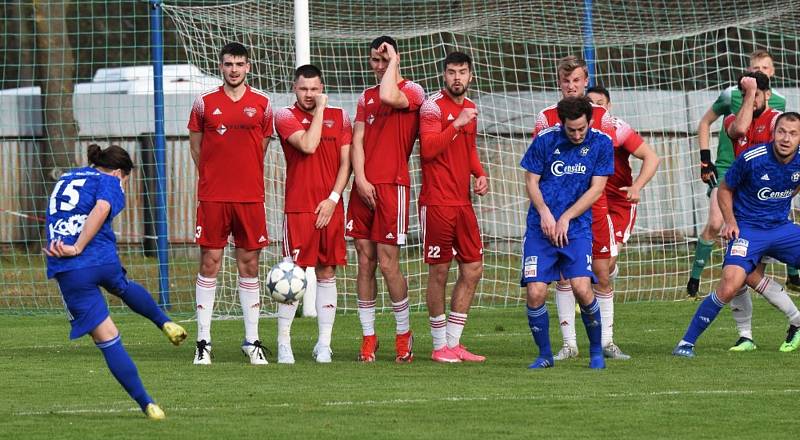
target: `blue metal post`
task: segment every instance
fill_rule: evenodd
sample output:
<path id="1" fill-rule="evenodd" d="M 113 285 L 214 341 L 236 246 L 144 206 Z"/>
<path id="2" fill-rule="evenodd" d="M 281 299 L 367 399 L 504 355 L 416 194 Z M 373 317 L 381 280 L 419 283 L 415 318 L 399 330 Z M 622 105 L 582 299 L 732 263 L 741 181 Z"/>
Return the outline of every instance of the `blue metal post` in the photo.
<path id="1" fill-rule="evenodd" d="M 595 50 L 593 34 L 592 0 L 584 0 L 584 13 L 582 25 L 583 43 L 583 57 L 587 64 L 587 68 L 589 73 L 589 86 L 591 87 L 595 85 Z"/>
<path id="2" fill-rule="evenodd" d="M 151 55 L 152 59 L 154 80 L 155 154 L 156 182 L 156 195 L 155 199 L 157 246 L 157 252 L 159 263 L 159 304 L 165 309 L 170 307 L 169 292 L 169 248 L 166 203 L 166 190 L 167 186 L 166 173 L 164 96 L 163 87 L 163 44 L 161 0 L 150 0 Z"/>

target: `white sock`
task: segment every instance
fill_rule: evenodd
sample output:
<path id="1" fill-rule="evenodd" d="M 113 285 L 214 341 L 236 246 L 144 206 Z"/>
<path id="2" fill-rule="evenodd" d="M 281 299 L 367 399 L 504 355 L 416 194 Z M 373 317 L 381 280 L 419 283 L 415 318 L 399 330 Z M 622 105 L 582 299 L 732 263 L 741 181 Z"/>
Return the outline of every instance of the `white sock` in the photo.
<path id="1" fill-rule="evenodd" d="M 316 293 L 316 312 L 319 332 L 318 343 L 323 346 L 330 347 L 331 343 L 332 331 L 335 319 L 337 307 L 337 298 L 336 277 L 325 279 L 318 279 Z"/>
<path id="2" fill-rule="evenodd" d="M 800 326 L 800 312 L 797 307 L 779 283 L 776 282 L 771 278 L 765 276 L 755 289 L 771 304 L 786 315 L 791 325 Z"/>
<path id="3" fill-rule="evenodd" d="M 614 302 L 613 304 L 614 291 L 607 292 L 603 292 L 593 289 L 595 297 L 598 303 L 601 317 L 601 346 L 605 347 L 613 342 Z"/>
<path id="4" fill-rule="evenodd" d="M 291 344 L 291 327 L 298 305 L 296 301 L 290 304 L 282 303 L 278 303 L 277 313 L 278 315 L 277 323 L 278 327 L 278 333 L 277 340 L 278 344 Z"/>
<path id="5" fill-rule="evenodd" d="M 449 348 L 454 348 L 460 344 L 460 339 L 467 320 L 467 314 L 455 312 L 451 311 L 447 321 L 446 330 L 446 334 L 447 344 Z"/>
<path id="6" fill-rule="evenodd" d="M 318 281 L 316 275 L 315 267 L 306 267 L 307 288 L 302 299 L 302 316 L 307 317 L 317 317 L 317 300 L 316 298 L 318 286 Z"/>
<path id="7" fill-rule="evenodd" d="M 438 350 L 444 347 L 447 343 L 446 336 L 446 316 L 443 314 L 433 317 L 429 317 L 431 332 L 433 343 L 433 349 Z"/>
<path id="8" fill-rule="evenodd" d="M 567 344 L 573 347 L 577 347 L 576 330 L 575 326 L 576 302 L 571 286 L 562 286 L 556 283 L 556 291 L 555 300 L 564 344 Z"/>
<path id="9" fill-rule="evenodd" d="M 375 322 L 375 312 L 376 300 L 365 300 L 367 301 L 358 300 L 358 312 L 359 318 L 362 328 L 362 334 L 365 336 L 370 336 L 375 334 L 374 324 Z"/>
<path id="10" fill-rule="evenodd" d="M 729 304 L 731 309 L 732 314 L 736 324 L 740 337 L 748 338 L 752 340 L 752 332 L 751 323 L 753 306 L 751 297 L 747 290 L 746 286 L 739 290 Z"/>
<path id="11" fill-rule="evenodd" d="M 395 316 L 396 322 L 396 334 L 403 334 L 408 332 L 410 328 L 410 319 L 409 302 L 407 297 L 398 303 L 392 302 L 393 311 Z"/>
<path id="12" fill-rule="evenodd" d="M 260 313 L 260 301 L 259 282 L 257 277 L 249 278 L 239 277 L 238 282 L 238 290 L 243 316 L 245 331 L 245 339 L 248 343 L 252 343 L 259 339 L 258 325 Z"/>
<path id="13" fill-rule="evenodd" d="M 613 271 L 610 272 L 609 276 L 609 280 L 613 281 L 618 275 L 619 273 L 619 264 L 615 263 Z"/>
<path id="14" fill-rule="evenodd" d="M 196 308 L 198 332 L 197 337 L 197 341 L 204 340 L 209 343 L 211 342 L 211 325 L 215 299 L 216 283 L 216 278 L 208 278 L 198 274 L 196 282 Z"/>

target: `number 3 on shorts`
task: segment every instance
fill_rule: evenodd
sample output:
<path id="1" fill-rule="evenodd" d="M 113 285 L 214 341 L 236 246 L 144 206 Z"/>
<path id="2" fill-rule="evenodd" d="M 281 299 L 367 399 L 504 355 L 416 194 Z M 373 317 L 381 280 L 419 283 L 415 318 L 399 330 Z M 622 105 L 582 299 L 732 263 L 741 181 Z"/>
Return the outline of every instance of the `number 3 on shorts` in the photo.
<path id="1" fill-rule="evenodd" d="M 201 237 L 202 231 L 202 226 L 196 226 L 195 239 L 199 239 Z"/>

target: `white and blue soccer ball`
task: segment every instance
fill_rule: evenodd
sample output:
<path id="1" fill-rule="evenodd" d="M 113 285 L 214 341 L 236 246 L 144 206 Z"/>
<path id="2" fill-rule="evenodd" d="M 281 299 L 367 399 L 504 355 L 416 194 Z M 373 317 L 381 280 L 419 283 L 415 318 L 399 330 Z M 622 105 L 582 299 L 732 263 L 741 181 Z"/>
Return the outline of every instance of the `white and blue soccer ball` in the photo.
<path id="1" fill-rule="evenodd" d="M 286 303 L 290 303 L 295 302 L 302 298 L 305 293 L 307 285 L 306 272 L 289 259 L 285 259 L 272 267 L 269 272 L 267 278 L 267 286 L 273 299 L 279 302 Z"/>

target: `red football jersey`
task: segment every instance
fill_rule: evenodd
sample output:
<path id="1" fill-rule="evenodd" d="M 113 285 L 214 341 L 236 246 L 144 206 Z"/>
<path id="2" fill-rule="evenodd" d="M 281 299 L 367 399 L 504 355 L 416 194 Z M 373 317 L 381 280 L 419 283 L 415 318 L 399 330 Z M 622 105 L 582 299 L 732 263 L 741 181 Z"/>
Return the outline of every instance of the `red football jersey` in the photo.
<path id="1" fill-rule="evenodd" d="M 616 135 L 613 120 L 604 107 L 592 104 L 593 111 L 592 124 L 592 128 L 600 130 L 607 134 L 611 137 L 613 143 L 616 144 Z M 557 105 L 552 105 L 544 109 L 538 113 L 533 133 L 534 139 L 541 130 L 561 124 L 557 111 Z M 606 206 L 607 202 L 606 196 L 604 191 L 595 203 L 599 206 Z"/>
<path id="2" fill-rule="evenodd" d="M 335 107 L 326 107 L 323 114 L 323 123 L 319 146 L 313 154 L 305 154 L 288 143 L 287 139 L 296 132 L 309 129 L 313 116 L 295 105 L 279 109 L 275 114 L 275 128 L 280 139 L 286 162 L 285 201 L 284 212 L 291 213 L 304 212 L 313 213 L 319 203 L 327 198 L 333 189 L 340 164 L 341 147 L 351 144 L 352 134 L 352 126 L 349 116 L 343 109 Z"/>
<path id="3" fill-rule="evenodd" d="M 738 157 L 742 152 L 755 145 L 773 141 L 775 123 L 781 112 L 772 108 L 768 108 L 757 118 L 753 119 L 745 135 L 737 139 L 733 139 L 735 157 Z M 724 129 L 727 131 L 736 118 L 736 114 L 730 114 L 723 120 Z"/>
<path id="4" fill-rule="evenodd" d="M 632 172 L 629 159 L 631 154 L 643 144 L 644 140 L 628 123 L 621 119 L 616 117 L 612 117 L 616 137 L 614 143 L 614 174 L 608 179 L 605 191 L 608 198 L 626 200 L 627 195 L 625 191 L 620 191 L 619 188 L 624 187 L 629 187 L 633 181 Z"/>
<path id="5" fill-rule="evenodd" d="M 203 201 L 236 202 L 264 202 L 264 149 L 262 143 L 265 138 L 269 138 L 273 134 L 272 113 L 269 97 L 264 93 L 247 85 L 244 95 L 236 103 L 230 99 L 221 86 L 197 97 L 194 102 L 188 125 L 189 131 L 203 133 L 199 162 L 198 200 Z"/>
<path id="6" fill-rule="evenodd" d="M 409 107 L 402 109 L 395 109 L 381 103 L 379 95 L 379 85 L 366 89 L 360 97 L 357 105 L 356 122 L 363 122 L 365 126 L 364 138 L 365 172 L 367 180 L 373 184 L 393 184 L 410 186 L 408 162 L 418 131 L 419 120 L 418 111 L 424 100 L 424 92 L 421 86 L 409 80 L 403 80 L 398 84 L 399 90 L 407 96 Z"/>
<path id="7" fill-rule="evenodd" d="M 432 95 L 420 108 L 420 141 L 422 177 L 422 187 L 419 199 L 420 205 L 434 205 L 459 206 L 471 204 L 470 195 L 471 174 L 477 177 L 486 175 L 478 157 L 476 141 L 477 135 L 477 120 L 473 120 L 465 126 L 457 130 L 451 125 L 464 108 L 476 108 L 475 103 L 466 97 L 461 105 L 455 103 L 444 91 Z"/>

